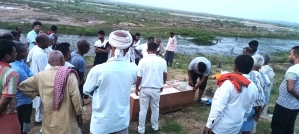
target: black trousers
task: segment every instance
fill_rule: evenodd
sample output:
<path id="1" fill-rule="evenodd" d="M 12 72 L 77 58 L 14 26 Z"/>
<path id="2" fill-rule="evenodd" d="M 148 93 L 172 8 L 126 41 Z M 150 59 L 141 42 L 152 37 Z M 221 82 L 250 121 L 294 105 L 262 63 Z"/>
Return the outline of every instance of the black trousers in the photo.
<path id="1" fill-rule="evenodd" d="M 136 58 L 135 60 L 135 64 L 138 65 L 139 63 L 139 59 L 141 58 Z"/>
<path id="2" fill-rule="evenodd" d="M 18 118 L 21 126 L 21 130 L 22 134 L 26 134 L 28 133 L 23 133 L 24 128 L 25 126 L 25 130 L 31 129 L 30 128 L 30 122 L 32 110 L 32 103 L 30 104 L 25 104 L 18 107 L 17 106 Z"/>
<path id="3" fill-rule="evenodd" d="M 198 77 L 200 80 L 201 80 L 203 76 L 203 74 L 198 74 L 193 71 L 192 70 L 191 77 L 194 85 L 191 86 L 194 87 L 196 85 Z M 201 90 L 205 90 L 207 83 L 208 78 L 199 88 Z"/>
<path id="4" fill-rule="evenodd" d="M 273 114 L 273 116 L 271 124 L 272 134 L 292 134 L 294 133 L 294 129 L 295 121 L 299 111 L 299 109 L 295 110 L 285 108 L 280 105 L 276 103 Z"/>
<path id="5" fill-rule="evenodd" d="M 165 58 L 167 65 L 172 66 L 174 56 L 174 52 L 172 51 L 167 51 L 166 49 Z"/>

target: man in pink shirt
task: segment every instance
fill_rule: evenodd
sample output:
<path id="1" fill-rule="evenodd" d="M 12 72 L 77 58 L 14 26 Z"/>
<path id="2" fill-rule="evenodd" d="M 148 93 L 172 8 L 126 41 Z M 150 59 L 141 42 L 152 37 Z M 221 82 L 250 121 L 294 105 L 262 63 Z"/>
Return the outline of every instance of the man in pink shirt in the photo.
<path id="1" fill-rule="evenodd" d="M 172 32 L 171 31 L 170 35 L 167 46 L 166 45 L 166 50 L 165 59 L 167 63 L 167 65 L 171 67 L 172 65 L 174 54 L 174 53 L 177 43 L 176 37 L 174 37 L 174 33 Z"/>

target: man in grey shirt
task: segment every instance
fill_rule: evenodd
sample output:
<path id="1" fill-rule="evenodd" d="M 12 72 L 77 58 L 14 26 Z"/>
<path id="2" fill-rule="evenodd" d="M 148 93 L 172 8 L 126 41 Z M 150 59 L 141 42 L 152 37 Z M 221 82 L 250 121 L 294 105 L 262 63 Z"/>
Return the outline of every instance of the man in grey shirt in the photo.
<path id="1" fill-rule="evenodd" d="M 199 89 L 198 94 L 198 103 L 201 104 L 202 104 L 201 98 L 203 94 L 207 84 L 207 81 L 211 71 L 211 62 L 207 59 L 204 57 L 198 57 L 194 59 L 193 59 L 189 65 L 188 69 L 189 85 L 193 87 L 194 91 L 195 90 Z M 200 78 L 200 79 L 197 83 L 197 79 Z"/>
<path id="2" fill-rule="evenodd" d="M 83 96 L 83 89 L 84 79 L 86 71 L 86 62 L 83 56 L 85 54 L 89 52 L 90 48 L 90 44 L 85 40 L 81 40 L 77 42 L 77 44 L 78 50 L 71 53 L 71 58 L 70 63 L 75 66 L 74 67 L 76 70 L 79 76 L 80 80 L 79 91 L 80 89 L 81 96 Z"/>

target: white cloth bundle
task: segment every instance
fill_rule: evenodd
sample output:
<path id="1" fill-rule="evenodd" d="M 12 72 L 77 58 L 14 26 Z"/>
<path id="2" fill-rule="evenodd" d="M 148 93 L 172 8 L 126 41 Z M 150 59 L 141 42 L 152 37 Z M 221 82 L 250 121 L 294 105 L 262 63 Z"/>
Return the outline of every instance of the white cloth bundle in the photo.
<path id="1" fill-rule="evenodd" d="M 114 59 L 116 59 L 124 57 L 124 54 L 123 49 L 125 49 L 129 47 L 132 43 L 132 38 L 131 34 L 127 31 L 122 30 L 118 30 L 113 32 L 109 35 L 109 41 L 110 45 L 116 48 L 114 54 Z M 122 32 L 126 34 L 128 36 L 124 37 L 120 37 L 114 34 L 117 32 Z"/>

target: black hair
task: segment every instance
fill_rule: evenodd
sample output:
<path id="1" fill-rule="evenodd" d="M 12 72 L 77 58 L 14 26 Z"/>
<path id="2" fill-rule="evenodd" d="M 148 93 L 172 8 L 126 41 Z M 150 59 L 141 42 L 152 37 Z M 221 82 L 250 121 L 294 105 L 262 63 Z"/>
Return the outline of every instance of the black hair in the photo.
<path id="1" fill-rule="evenodd" d="M 70 44 L 66 42 L 62 42 L 64 43 L 60 43 L 56 45 L 55 50 L 61 51 L 64 56 L 66 56 L 69 51 L 70 53 L 70 48 L 69 50 Z"/>
<path id="2" fill-rule="evenodd" d="M 7 40 L 11 40 L 12 41 L 14 37 L 11 33 L 3 33 L 0 37 L 0 39 Z"/>
<path id="3" fill-rule="evenodd" d="M 150 37 L 149 36 L 148 41 L 150 40 L 154 40 L 154 37 Z"/>
<path id="4" fill-rule="evenodd" d="M 50 31 L 56 31 L 58 29 L 56 25 L 52 25 L 50 29 L 52 30 Z"/>
<path id="5" fill-rule="evenodd" d="M 148 50 L 151 51 L 156 51 L 158 47 L 159 46 L 155 43 L 148 43 Z"/>
<path id="6" fill-rule="evenodd" d="M 105 35 L 105 32 L 103 30 L 101 30 L 97 32 L 99 33 L 97 34 Z"/>
<path id="7" fill-rule="evenodd" d="M 205 72 L 207 67 L 205 63 L 201 62 L 200 61 L 197 65 L 198 70 L 200 73 L 204 73 Z"/>
<path id="8" fill-rule="evenodd" d="M 140 33 L 136 33 L 135 36 L 141 36 L 141 34 Z"/>
<path id="9" fill-rule="evenodd" d="M 249 74 L 251 72 L 254 62 L 253 58 L 251 56 L 247 55 L 240 55 L 235 59 L 235 63 L 237 70 L 238 68 L 238 71 L 244 74 Z"/>
<path id="10" fill-rule="evenodd" d="M 20 29 L 18 28 L 23 26 L 21 26 L 16 26 L 15 30 L 18 31 Z"/>
<path id="11" fill-rule="evenodd" d="M 15 31 L 11 31 L 11 34 L 15 37 L 20 37 L 21 35 L 19 32 Z"/>
<path id="12" fill-rule="evenodd" d="M 136 41 L 136 37 L 132 34 L 131 34 L 133 42 L 135 39 Z"/>
<path id="13" fill-rule="evenodd" d="M 18 53 L 21 51 L 22 47 L 25 47 L 25 44 L 21 42 L 17 41 L 13 41 L 15 45 L 16 51 Z"/>
<path id="14" fill-rule="evenodd" d="M 295 51 L 292 51 L 295 53 L 293 54 L 299 55 L 299 46 L 295 46 L 291 49 Z"/>
<path id="15" fill-rule="evenodd" d="M 252 56 L 253 52 L 252 48 L 248 47 L 244 47 L 246 48 L 242 48 L 246 50 L 246 52 L 251 54 Z"/>
<path id="16" fill-rule="evenodd" d="M 174 33 L 172 32 L 170 32 L 170 35 L 174 35 Z"/>
<path id="17" fill-rule="evenodd" d="M 247 44 L 250 46 L 258 47 L 258 41 L 254 40 L 251 41 Z"/>
<path id="18" fill-rule="evenodd" d="M 0 39 L 0 60 L 2 60 L 7 54 L 11 55 L 13 51 L 13 47 L 15 47 L 15 43 L 9 40 L 6 40 Z"/>
<path id="19" fill-rule="evenodd" d="M 42 23 L 38 21 L 35 21 L 32 26 L 33 27 L 39 25 L 41 25 L 42 27 Z"/>

